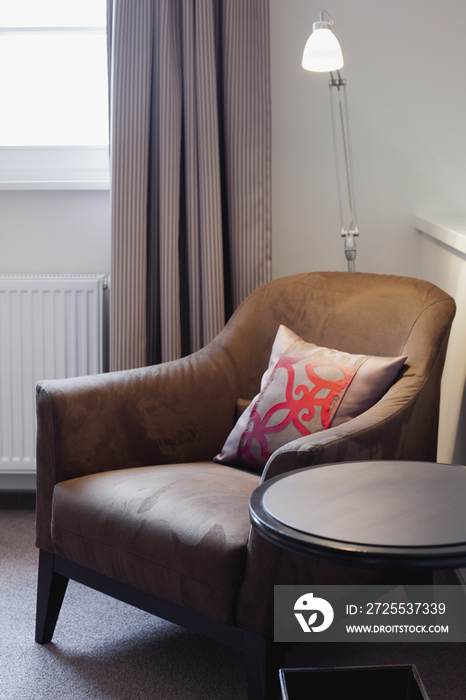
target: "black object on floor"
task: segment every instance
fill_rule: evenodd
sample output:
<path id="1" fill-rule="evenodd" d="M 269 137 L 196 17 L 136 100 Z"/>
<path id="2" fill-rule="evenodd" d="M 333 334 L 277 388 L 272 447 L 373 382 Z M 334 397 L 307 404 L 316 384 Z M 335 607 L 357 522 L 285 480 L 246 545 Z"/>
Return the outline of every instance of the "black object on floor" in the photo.
<path id="1" fill-rule="evenodd" d="M 412 700 L 429 700 L 415 665 L 402 665 L 400 666 L 380 666 L 324 669 L 286 669 L 280 671 L 280 681 L 283 700 L 306 700 L 311 697 L 319 700 L 330 697 L 339 698 L 356 697 L 360 700 Z"/>

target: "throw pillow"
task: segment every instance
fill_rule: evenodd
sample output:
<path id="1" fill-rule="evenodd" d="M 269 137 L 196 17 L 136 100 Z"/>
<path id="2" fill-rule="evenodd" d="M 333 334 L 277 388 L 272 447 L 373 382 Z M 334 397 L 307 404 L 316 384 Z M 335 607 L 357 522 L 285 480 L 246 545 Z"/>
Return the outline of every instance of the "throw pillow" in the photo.
<path id="1" fill-rule="evenodd" d="M 261 471 L 272 453 L 281 446 L 295 439 L 344 423 L 370 408 L 382 398 L 397 376 L 407 356 L 387 357 L 355 355 L 306 342 L 282 324 L 278 331 L 272 348 L 268 367 L 262 378 L 260 392 L 241 415 L 215 461 L 228 464 L 241 464 Z"/>

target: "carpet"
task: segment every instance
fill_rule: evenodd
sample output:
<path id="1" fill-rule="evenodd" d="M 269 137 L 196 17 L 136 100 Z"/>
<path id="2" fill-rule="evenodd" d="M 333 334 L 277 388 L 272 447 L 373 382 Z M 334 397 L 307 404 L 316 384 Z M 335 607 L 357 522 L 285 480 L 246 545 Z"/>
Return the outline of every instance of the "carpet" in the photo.
<path id="1" fill-rule="evenodd" d="M 28 509 L 18 510 L 7 509 L 0 512 L 0 700 L 246 700 L 247 694 L 243 654 L 72 582 L 68 588 L 52 642 L 43 646 L 34 642 L 34 626 L 38 553 L 34 545 L 34 512 Z M 416 664 L 430 700 L 464 700 L 466 696 L 466 644 L 386 644 L 305 644 L 290 650 L 286 665 L 291 668 L 308 666 L 323 667 L 392 664 Z"/>

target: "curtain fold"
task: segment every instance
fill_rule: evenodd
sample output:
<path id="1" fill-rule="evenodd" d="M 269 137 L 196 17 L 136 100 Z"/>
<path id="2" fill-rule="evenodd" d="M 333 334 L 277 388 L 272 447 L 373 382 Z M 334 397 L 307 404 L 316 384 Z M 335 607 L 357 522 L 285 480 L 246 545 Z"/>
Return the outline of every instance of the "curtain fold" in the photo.
<path id="1" fill-rule="evenodd" d="M 148 144 L 150 129 L 150 90 L 152 70 L 152 30 L 153 0 L 113 0 L 110 93 L 111 97 L 110 120 L 111 223 L 112 239 L 110 322 L 110 370 L 142 366 L 146 364 L 147 228 Z"/>
<path id="2" fill-rule="evenodd" d="M 257 286 L 271 279 L 270 206 L 270 97 L 268 0 L 123 0 L 113 0 L 111 75 L 112 246 L 111 370 L 167 361 L 196 350 L 210 341 L 221 329 L 232 310 Z"/>

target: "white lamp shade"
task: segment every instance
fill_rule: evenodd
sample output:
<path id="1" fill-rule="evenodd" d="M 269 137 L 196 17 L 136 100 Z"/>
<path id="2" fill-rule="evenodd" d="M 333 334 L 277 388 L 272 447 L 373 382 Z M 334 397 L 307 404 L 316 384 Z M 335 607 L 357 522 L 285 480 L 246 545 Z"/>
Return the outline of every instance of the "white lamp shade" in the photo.
<path id="1" fill-rule="evenodd" d="M 339 70 L 344 64 L 343 57 L 340 45 L 337 39 L 330 28 L 316 28 L 312 33 L 306 43 L 303 54 L 302 67 L 309 71 L 320 72 L 329 72 Z"/>

